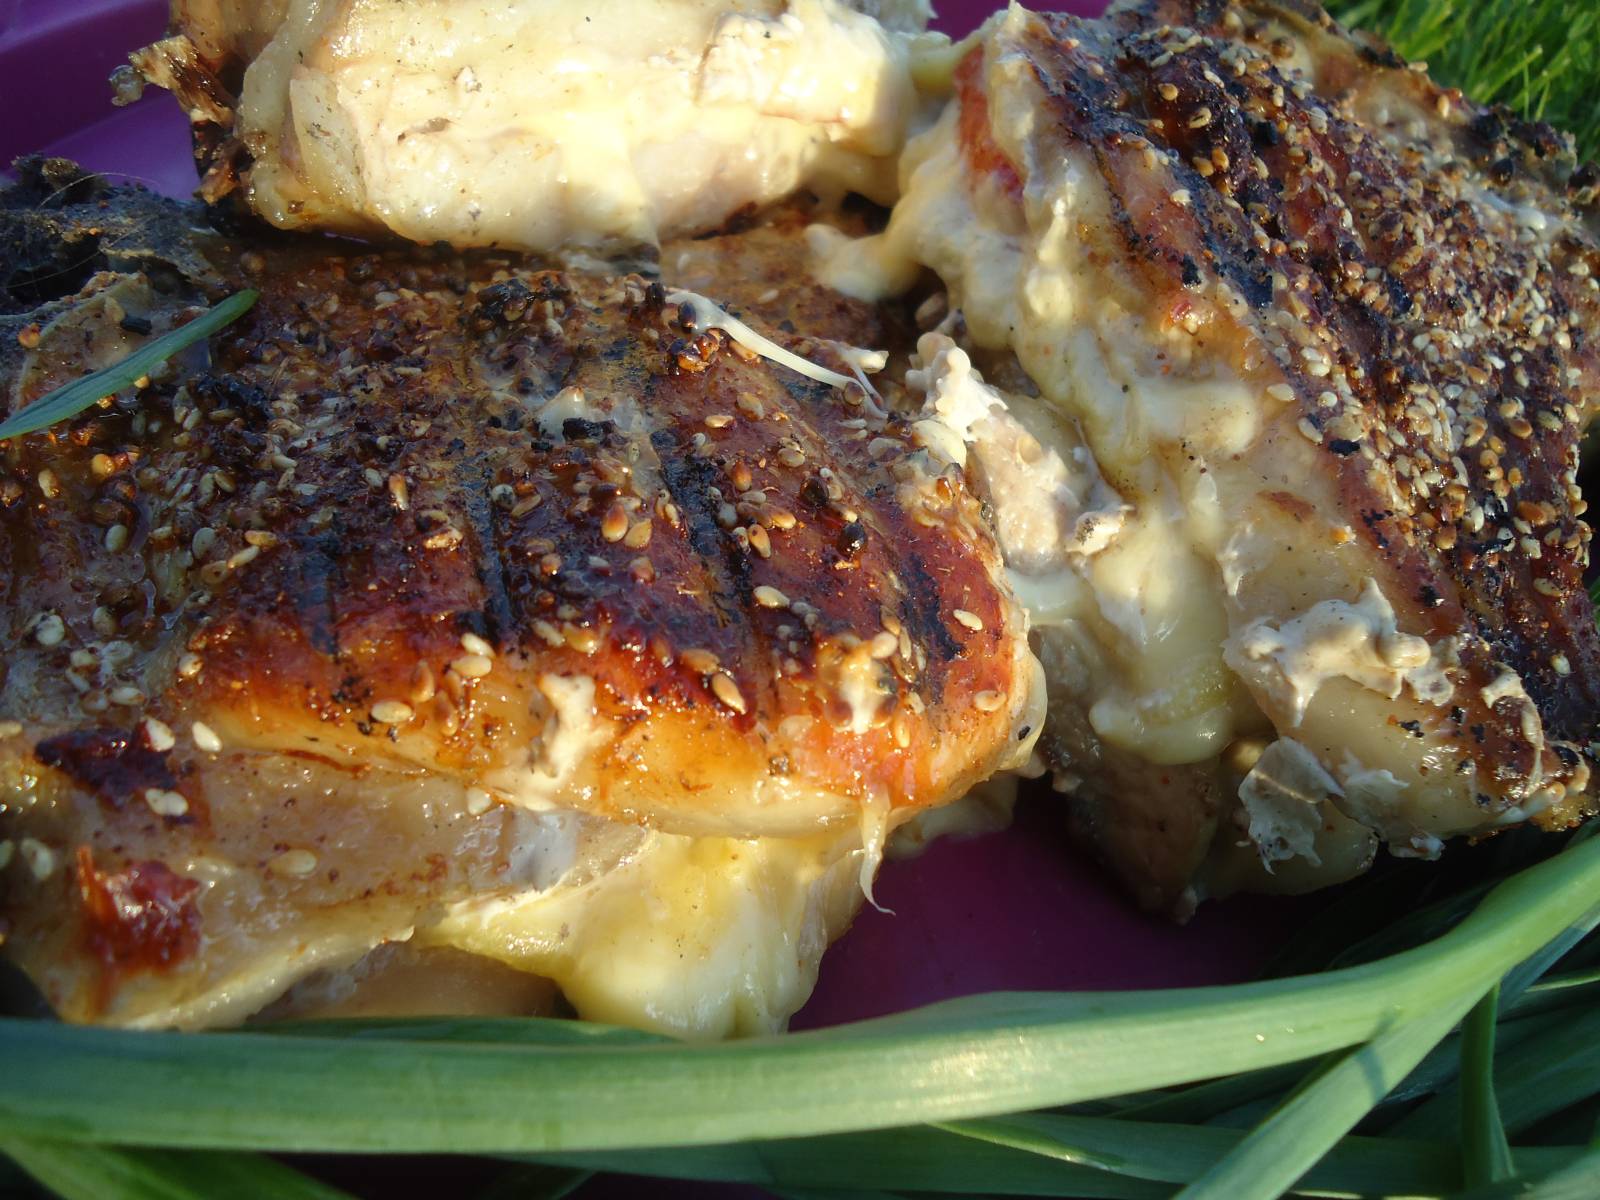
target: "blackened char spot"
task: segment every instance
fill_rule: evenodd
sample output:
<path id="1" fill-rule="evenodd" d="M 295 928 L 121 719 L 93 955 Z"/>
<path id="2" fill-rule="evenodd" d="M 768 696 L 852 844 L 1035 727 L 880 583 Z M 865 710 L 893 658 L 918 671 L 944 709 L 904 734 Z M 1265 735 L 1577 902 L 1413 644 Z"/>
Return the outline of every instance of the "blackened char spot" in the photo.
<path id="1" fill-rule="evenodd" d="M 740 615 L 754 600 L 748 560 L 730 538 L 725 537 L 717 519 L 719 504 L 711 492 L 721 480 L 719 469 L 711 460 L 693 455 L 686 446 L 681 445 L 669 429 L 656 429 L 650 437 L 658 456 L 663 481 L 684 522 L 690 544 L 719 584 L 709 592 L 725 624 L 742 619 Z"/>
<path id="2" fill-rule="evenodd" d="M 960 656 L 962 647 L 951 635 L 945 625 L 945 615 L 938 587 L 921 556 L 911 549 L 896 565 L 905 582 L 905 597 L 900 605 L 898 615 L 912 640 L 922 645 L 933 661 L 948 662 Z M 928 698 L 934 705 L 942 702 L 942 672 L 928 671 L 931 694 Z"/>
<path id="3" fill-rule="evenodd" d="M 337 538 L 326 536 L 303 539 L 299 553 L 292 561 L 297 563 L 299 586 L 291 597 L 308 642 L 314 650 L 330 657 L 338 657 L 337 617 L 333 597 L 342 585 Z"/>
<path id="4" fill-rule="evenodd" d="M 562 422 L 562 435 L 567 441 L 590 440 L 600 440 L 616 428 L 615 423 L 608 420 L 596 421 L 578 417 L 569 417 Z"/>
<path id="5" fill-rule="evenodd" d="M 483 630 L 474 629 L 496 646 L 507 644 L 515 638 L 518 627 L 518 618 L 506 581 L 489 492 L 492 482 L 490 471 L 483 463 L 477 462 L 463 472 L 462 488 L 467 516 L 472 531 L 475 570 L 484 594 Z"/>
<path id="6" fill-rule="evenodd" d="M 117 810 L 149 789 L 176 790 L 178 782 L 170 767 L 166 752 L 158 752 L 146 747 L 135 732 L 112 729 L 75 730 L 40 742 L 33 753 L 41 763 L 59 770 L 93 793 L 102 804 Z"/>

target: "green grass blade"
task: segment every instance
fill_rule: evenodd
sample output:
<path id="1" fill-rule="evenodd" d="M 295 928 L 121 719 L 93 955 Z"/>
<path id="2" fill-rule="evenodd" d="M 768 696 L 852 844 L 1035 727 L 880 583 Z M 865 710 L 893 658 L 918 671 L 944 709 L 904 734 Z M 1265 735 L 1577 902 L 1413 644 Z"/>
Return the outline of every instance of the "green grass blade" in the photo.
<path id="1" fill-rule="evenodd" d="M 1292 1063 L 1259 1071 L 1238 1074 L 1206 1082 L 1120 1110 L 1116 1115 L 1123 1120 L 1180 1123 L 1198 1123 L 1248 1103 L 1277 1095 L 1301 1080 L 1310 1068 L 1306 1063 Z"/>
<path id="2" fill-rule="evenodd" d="M 48 393 L 0 424 L 0 440 L 14 438 L 39 430 L 76 415 L 105 397 L 132 385 L 168 359 L 232 323 L 252 307 L 260 296 L 254 289 L 245 289 L 227 298 L 186 324 L 148 342 L 119 363 L 88 374 Z"/>
<path id="3" fill-rule="evenodd" d="M 853 1187 L 922 1194 L 1104 1197 L 1108 1200 L 1169 1200 L 1174 1186 L 1197 1179 L 1239 1145 L 1246 1134 L 1237 1130 L 1145 1124 L 1123 1128 L 1112 1118 L 1077 1118 L 1038 1115 L 957 1123 L 943 1130 L 926 1127 L 819 1138 L 750 1142 L 722 1146 L 538 1156 L 542 1161 L 603 1171 L 759 1186 L 818 1189 Z M 1452 1143 L 1352 1136 L 1341 1140 L 1296 1186 L 1296 1194 L 1314 1196 L 1452 1196 L 1460 1186 L 1459 1154 Z M 1514 1151 L 1517 1170 L 1529 1180 L 1571 1167 L 1585 1151 L 1577 1147 L 1530 1147 Z M 1123 1174 L 1083 1164 L 1090 1160 L 1140 1174 Z"/>
<path id="4" fill-rule="evenodd" d="M 1171 1187 L 961 1137 L 929 1127 L 910 1128 L 815 1138 L 768 1140 L 702 1147 L 539 1155 L 541 1161 L 608 1172 L 754 1185 L 759 1187 L 816 1189 L 863 1188 L 900 1192 L 1079 1197 L 1089 1200 L 1169 1200 Z"/>
<path id="5" fill-rule="evenodd" d="M 1368 1044 L 1352 1050 L 1295 1093 L 1239 1144 L 1226 1158 L 1181 1192 L 1179 1200 L 1271 1200 L 1289 1191 L 1303 1175 L 1424 1058 L 1475 1002 L 1476 996 L 1458 994 L 1443 1000 L 1434 1011 L 1378 1035 Z"/>
<path id="6" fill-rule="evenodd" d="M 541 1164 L 518 1164 L 505 1171 L 488 1187 L 477 1194 L 476 1200 L 563 1200 L 593 1177 L 593 1171 L 583 1169 Z"/>
<path id="7" fill-rule="evenodd" d="M 1496 1062 L 1497 1096 L 1505 1129 L 1512 1137 L 1550 1115 L 1600 1092 L 1600 1009 L 1579 1010 L 1539 1035 L 1501 1054 Z M 1427 1139 L 1448 1137 L 1459 1123 L 1460 1091 L 1449 1087 L 1392 1127 L 1391 1132 L 1400 1136 Z"/>
<path id="8" fill-rule="evenodd" d="M 1497 984 L 1474 1006 L 1463 1025 L 1461 1041 L 1462 1121 L 1463 1178 L 1470 1188 L 1506 1181 L 1513 1173 L 1510 1150 L 1496 1099 L 1494 1080 L 1495 1039 L 1500 989 Z"/>
<path id="9" fill-rule="evenodd" d="M 399 1041 L 453 1042 L 559 1048 L 591 1046 L 668 1045 L 673 1041 L 664 1035 L 628 1028 L 566 1019 L 526 1017 L 506 1018 L 439 1017 L 435 1018 L 364 1018 L 277 1023 L 250 1027 L 252 1032 L 282 1036 Z"/>
<path id="10" fill-rule="evenodd" d="M 110 1146 L 13 1137 L 9 1132 L 0 1136 L 0 1152 L 17 1162 L 30 1176 L 66 1200 L 215 1200 L 219 1197 L 249 1197 L 253 1200 L 351 1200 L 348 1194 L 312 1179 L 279 1162 L 257 1155 L 192 1151 L 129 1150 Z"/>

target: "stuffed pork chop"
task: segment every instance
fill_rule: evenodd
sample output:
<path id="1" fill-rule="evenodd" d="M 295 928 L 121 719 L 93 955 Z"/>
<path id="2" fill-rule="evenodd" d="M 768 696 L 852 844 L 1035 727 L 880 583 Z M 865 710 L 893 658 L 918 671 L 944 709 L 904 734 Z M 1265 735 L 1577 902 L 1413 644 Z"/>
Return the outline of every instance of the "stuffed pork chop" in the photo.
<path id="1" fill-rule="evenodd" d="M 1301 889 L 1361 871 L 1381 842 L 1398 854 L 1433 856 L 1443 839 L 1529 820 L 1558 829 L 1592 812 L 1600 647 L 1583 579 L 1590 533 L 1576 481 L 1580 438 L 1597 398 L 1596 170 L 1575 163 L 1561 135 L 1482 108 L 1336 25 L 1315 4 L 1150 1 L 1089 21 L 1013 8 L 990 25 L 955 71 L 952 104 L 903 159 L 903 194 L 885 236 L 840 250 L 836 230 L 815 235 L 830 280 L 863 296 L 910 286 L 919 267 L 932 267 L 961 311 L 948 339 L 925 342 L 920 382 L 973 441 L 979 472 L 995 475 L 1000 540 L 1036 624 L 1052 691 L 1043 749 L 1072 800 L 1076 822 L 1150 905 L 1187 910 L 1197 897 L 1243 886 Z M 974 362 L 1011 381 L 1006 393 L 982 381 Z"/>
<path id="2" fill-rule="evenodd" d="M 107 193 L 59 163 L 35 166 L 10 197 L 8 239 L 20 268 L 36 257 L 52 269 L 12 272 L 0 367 L 10 411 L 193 315 L 195 299 L 253 283 L 261 302 L 215 343 L 70 421 L 4 443 L 3 531 L 8 641 L 0 702 L 0 919 L 6 950 L 65 1018 L 138 1025 L 233 1023 L 282 998 L 279 1011 L 374 1008 L 373 990 L 432 988 L 427 1005 L 528 1012 L 551 978 L 581 1015 L 701 1036 L 775 1028 L 805 999 L 825 942 L 847 924 L 891 826 L 1026 758 L 1041 724 L 1042 688 L 993 542 L 958 466 L 926 449 L 855 379 L 853 341 L 891 341 L 879 310 L 781 276 L 803 222 L 792 213 L 734 235 L 664 248 L 682 292 L 635 275 L 542 269 L 521 261 L 313 242 L 244 246 L 192 231 L 143 253 L 139 234 L 180 228 L 189 211 L 133 193 Z M 37 304 L 65 260 L 88 276 L 72 293 Z"/>

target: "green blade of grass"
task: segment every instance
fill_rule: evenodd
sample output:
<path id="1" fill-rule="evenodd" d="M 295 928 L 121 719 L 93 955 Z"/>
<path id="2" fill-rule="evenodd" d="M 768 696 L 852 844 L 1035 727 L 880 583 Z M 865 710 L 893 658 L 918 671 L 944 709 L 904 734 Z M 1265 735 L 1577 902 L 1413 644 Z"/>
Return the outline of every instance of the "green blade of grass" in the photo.
<path id="1" fill-rule="evenodd" d="M 212 1200 L 227 1196 L 249 1197 L 253 1200 L 353 1200 L 348 1194 L 312 1179 L 279 1162 L 258 1155 L 199 1151 L 181 1152 L 123 1149 L 111 1146 L 13 1137 L 9 1132 L 0 1136 L 0 1152 L 17 1162 L 30 1176 L 66 1200 Z"/>
<path id="2" fill-rule="evenodd" d="M 0 1126 L 20 1135 L 230 1149 L 493 1152 L 657 1146 L 804 1135 L 991 1116 L 1214 1077 L 1219 1061 L 1247 1071 L 1321 1055 L 1427 1018 L 1445 1005 L 1471 1002 L 1512 966 L 1581 917 L 1600 890 L 1600 841 L 1589 840 L 1501 884 L 1468 919 L 1438 941 L 1388 960 L 1324 975 L 1229 987 L 1126 994 L 999 995 L 957 1001 L 835 1029 L 711 1046 L 664 1044 L 542 1046 L 291 1035 L 138 1033 L 13 1020 L 0 1022 Z"/>
<path id="3" fill-rule="evenodd" d="M 34 432 L 76 415 L 102 399 L 132 385 L 168 359 L 232 323 L 252 307 L 260 296 L 255 290 L 245 289 L 220 302 L 193 320 L 150 341 L 116 364 L 88 374 L 48 393 L 0 424 L 0 441 Z"/>
<path id="4" fill-rule="evenodd" d="M 1470 1187 L 1478 1187 L 1505 1181 L 1513 1176 L 1510 1150 L 1495 1094 L 1494 1073 L 1495 1040 L 1500 989 L 1496 984 L 1472 1010 L 1464 1023 L 1461 1040 L 1461 1131 L 1464 1182 Z"/>
<path id="5" fill-rule="evenodd" d="M 583 1169 L 540 1164 L 517 1164 L 504 1172 L 488 1187 L 477 1194 L 476 1200 L 563 1200 L 594 1176 L 594 1172 Z"/>
<path id="6" fill-rule="evenodd" d="M 1433 1011 L 1378 1034 L 1371 1042 L 1346 1053 L 1290 1096 L 1221 1161 L 1179 1194 L 1179 1200 L 1269 1200 L 1284 1194 L 1435 1047 L 1478 998 L 1469 992 L 1444 999 Z"/>
<path id="7" fill-rule="evenodd" d="M 1573 1010 L 1569 1018 L 1499 1056 L 1496 1066 L 1498 1102 L 1505 1128 L 1512 1137 L 1551 1114 L 1600 1092 L 1600 1009 Z M 1426 1139 L 1448 1137 L 1460 1120 L 1460 1091 L 1453 1087 L 1444 1090 L 1392 1127 L 1393 1134 Z"/>
<path id="8" fill-rule="evenodd" d="M 1243 1141 L 1243 1131 L 1143 1123 L 1123 1128 L 1116 1119 L 1027 1114 L 892 1131 L 687 1148 L 539 1155 L 539 1161 L 605 1171 L 771 1187 L 834 1188 L 852 1186 L 913 1193 L 1091 1197 L 1112 1200 L 1170 1199 L 1173 1186 L 1195 1180 Z M 1296 1194 L 1315 1196 L 1441 1196 L 1455 1193 L 1460 1183 L 1458 1150 L 1449 1143 L 1352 1136 L 1342 1139 L 1296 1186 Z M 1515 1150 L 1516 1169 L 1528 1179 L 1540 1178 L 1569 1167 L 1586 1152 L 1581 1147 L 1529 1147 Z"/>

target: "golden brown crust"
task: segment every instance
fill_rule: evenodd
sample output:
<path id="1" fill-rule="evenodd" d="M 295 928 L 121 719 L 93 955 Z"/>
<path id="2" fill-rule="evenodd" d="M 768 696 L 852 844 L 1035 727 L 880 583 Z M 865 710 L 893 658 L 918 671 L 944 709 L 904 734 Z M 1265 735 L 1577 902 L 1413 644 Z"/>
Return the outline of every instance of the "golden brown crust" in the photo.
<path id="1" fill-rule="evenodd" d="M 867 806 L 941 803 L 1014 754 L 1013 718 L 1030 683 L 1019 615 L 1001 581 L 997 552 L 959 473 L 934 461 L 859 388 L 837 390 L 761 360 L 717 331 L 698 330 L 645 279 L 572 274 L 413 252 L 312 254 L 300 250 L 252 260 L 261 303 L 220 340 L 209 372 L 157 382 L 132 403 L 11 444 L 9 473 L 30 496 L 5 514 L 17 654 L 5 710 L 50 732 L 125 716 L 204 717 L 228 743 L 446 771 L 517 798 L 518 770 L 552 771 L 558 737 L 587 738 L 582 754 L 537 798 L 691 831 L 799 833 Z M 872 308 L 791 284 L 784 303 L 815 337 L 767 330 L 805 356 L 845 368 L 829 336 L 872 345 L 887 332 Z M 761 275 L 760 256 L 793 253 L 788 229 L 726 238 L 708 253 Z M 594 726 L 586 735 L 550 680 L 592 680 Z"/>

